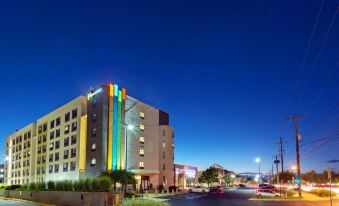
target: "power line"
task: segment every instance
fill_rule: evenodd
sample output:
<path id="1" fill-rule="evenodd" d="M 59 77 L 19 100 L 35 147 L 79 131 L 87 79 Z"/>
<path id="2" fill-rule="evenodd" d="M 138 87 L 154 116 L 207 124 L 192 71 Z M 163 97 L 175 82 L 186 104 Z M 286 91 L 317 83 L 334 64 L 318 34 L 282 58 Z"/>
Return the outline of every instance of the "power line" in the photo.
<path id="1" fill-rule="evenodd" d="M 298 109 L 298 107 L 302 99 L 308 85 L 313 73 L 315 68 L 317 65 L 323 49 L 328 38 L 330 31 L 331 31 L 335 21 L 337 14 L 339 10 L 339 6 L 338 6 L 335 13 L 332 18 L 331 22 L 323 40 L 320 48 L 318 51 L 316 58 L 311 68 L 311 70 L 307 78 L 303 88 L 296 105 L 295 109 Z"/>

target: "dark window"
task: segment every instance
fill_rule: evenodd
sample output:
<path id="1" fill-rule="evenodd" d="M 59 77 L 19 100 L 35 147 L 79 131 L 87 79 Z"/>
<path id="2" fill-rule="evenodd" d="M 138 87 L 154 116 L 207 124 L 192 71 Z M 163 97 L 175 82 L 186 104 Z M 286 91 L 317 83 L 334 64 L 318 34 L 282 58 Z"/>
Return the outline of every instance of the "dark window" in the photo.
<path id="1" fill-rule="evenodd" d="M 77 118 L 77 109 L 73 109 L 75 110 L 72 110 L 72 119 Z"/>
<path id="2" fill-rule="evenodd" d="M 76 162 L 74 161 L 70 163 L 70 171 L 75 171 L 76 167 Z"/>
<path id="3" fill-rule="evenodd" d="M 76 144 L 77 136 L 76 135 L 72 135 L 71 138 L 71 142 L 72 146 L 74 144 Z"/>
<path id="4" fill-rule="evenodd" d="M 55 149 L 59 149 L 60 147 L 60 140 L 57 140 L 55 143 Z"/>
<path id="5" fill-rule="evenodd" d="M 68 150 L 64 150 L 64 159 L 68 159 L 69 153 L 69 151 Z"/>
<path id="6" fill-rule="evenodd" d="M 46 142 L 47 138 L 47 135 L 45 134 L 41 137 L 43 137 L 43 142 Z"/>
<path id="7" fill-rule="evenodd" d="M 57 118 L 56 119 L 56 126 L 59 126 L 61 122 L 61 118 L 59 117 Z"/>
<path id="8" fill-rule="evenodd" d="M 77 122 L 73 122 L 72 125 L 72 132 L 77 130 Z"/>
<path id="9" fill-rule="evenodd" d="M 68 170 L 68 161 L 67 163 L 63 163 L 63 172 L 67 172 Z"/>
<path id="10" fill-rule="evenodd" d="M 70 113 L 69 112 L 65 114 L 65 122 L 68 122 L 70 119 Z"/>
<path id="11" fill-rule="evenodd" d="M 92 122 L 95 122 L 97 120 L 97 116 L 95 112 L 93 115 L 92 113 Z"/>
<path id="12" fill-rule="evenodd" d="M 49 173 L 53 173 L 53 165 L 49 165 Z"/>
<path id="13" fill-rule="evenodd" d="M 45 163 L 46 161 L 46 156 L 42 156 L 42 163 Z"/>
<path id="14" fill-rule="evenodd" d="M 50 140 L 54 139 L 54 131 L 51 131 L 50 134 Z"/>
<path id="15" fill-rule="evenodd" d="M 46 145 L 43 145 L 43 152 L 46 152 Z"/>
<path id="16" fill-rule="evenodd" d="M 55 124 L 55 121 L 53 119 L 50 123 L 50 127 L 51 129 L 54 128 Z"/>
<path id="17" fill-rule="evenodd" d="M 59 164 L 55 164 L 54 167 L 54 172 L 57 173 L 59 172 Z"/>
<path id="18" fill-rule="evenodd" d="M 55 161 L 58 161 L 59 159 L 59 152 L 55 153 Z"/>
<path id="19" fill-rule="evenodd" d="M 53 162 L 53 154 L 49 154 L 49 162 Z"/>
<path id="20" fill-rule="evenodd" d="M 40 173 L 40 168 L 38 166 L 37 171 L 38 176 Z"/>
<path id="21" fill-rule="evenodd" d="M 53 152 L 54 146 L 54 142 L 51 142 L 49 147 L 51 152 L 52 150 Z"/>
<path id="22" fill-rule="evenodd" d="M 72 148 L 71 151 L 71 158 L 76 157 L 76 148 Z"/>
<path id="23" fill-rule="evenodd" d="M 40 135 L 38 138 L 38 144 L 42 143 L 41 142 L 42 137 Z"/>
<path id="24" fill-rule="evenodd" d="M 60 129 L 56 129 L 55 134 L 56 132 L 56 137 L 60 137 Z"/>
<path id="25" fill-rule="evenodd" d="M 64 147 L 69 146 L 69 137 L 65 137 L 67 138 L 64 138 Z"/>
<path id="26" fill-rule="evenodd" d="M 93 128 L 91 133 L 93 134 L 91 134 L 93 138 L 94 137 L 96 136 L 96 128 Z"/>
<path id="27" fill-rule="evenodd" d="M 43 132 L 46 132 L 47 130 L 47 123 L 43 125 Z"/>

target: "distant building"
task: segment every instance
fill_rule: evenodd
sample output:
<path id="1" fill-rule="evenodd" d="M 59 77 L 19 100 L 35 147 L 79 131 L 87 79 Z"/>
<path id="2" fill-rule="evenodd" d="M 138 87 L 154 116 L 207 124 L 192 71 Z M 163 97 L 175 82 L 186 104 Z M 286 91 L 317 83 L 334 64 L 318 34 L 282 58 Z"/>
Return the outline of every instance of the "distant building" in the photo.
<path id="1" fill-rule="evenodd" d="M 198 168 L 196 167 L 186 165 L 174 164 L 174 177 L 175 185 L 180 188 L 183 189 L 185 189 L 192 186 L 197 186 L 198 184 L 198 179 L 199 175 L 198 172 Z"/>
<path id="2" fill-rule="evenodd" d="M 220 186 L 223 182 L 224 172 L 224 167 L 221 166 L 221 165 L 214 163 L 215 164 L 211 165 L 211 167 L 217 169 L 218 173 L 218 183 Z"/>

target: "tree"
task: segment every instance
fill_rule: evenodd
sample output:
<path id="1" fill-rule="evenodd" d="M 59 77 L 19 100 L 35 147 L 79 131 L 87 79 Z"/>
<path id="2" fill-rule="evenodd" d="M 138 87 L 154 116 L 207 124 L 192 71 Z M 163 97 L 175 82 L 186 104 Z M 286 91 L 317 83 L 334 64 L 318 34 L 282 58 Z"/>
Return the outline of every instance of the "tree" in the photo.
<path id="1" fill-rule="evenodd" d="M 117 169 L 119 170 L 113 170 L 104 172 L 103 175 L 105 176 L 109 176 L 111 179 L 113 183 L 114 187 L 115 190 L 116 188 L 116 184 L 119 183 L 123 185 L 126 190 L 126 184 L 136 184 L 135 174 L 129 171 L 121 169 Z"/>
<path id="2" fill-rule="evenodd" d="M 233 185 L 234 180 L 231 176 L 231 174 L 226 174 L 223 178 L 225 182 L 227 185 L 228 186 L 230 186 L 232 184 Z"/>
<path id="3" fill-rule="evenodd" d="M 307 182 L 317 182 L 319 181 L 319 177 L 317 173 L 313 170 L 309 171 L 311 172 L 306 172 L 306 173 L 302 175 L 302 179 Z"/>
<path id="4" fill-rule="evenodd" d="M 219 174 L 217 169 L 213 167 L 211 167 L 209 168 L 202 172 L 202 173 L 199 178 L 199 182 L 203 183 L 207 183 L 209 187 L 210 185 L 210 183 L 217 182 L 218 180 L 218 178 Z"/>
<path id="5" fill-rule="evenodd" d="M 294 173 L 288 171 L 284 171 L 283 175 L 280 171 L 279 176 L 279 181 L 282 181 L 283 183 L 292 182 L 292 180 L 295 175 L 296 174 L 292 174 Z M 277 180 L 275 175 L 272 183 L 276 183 L 277 181 Z"/>

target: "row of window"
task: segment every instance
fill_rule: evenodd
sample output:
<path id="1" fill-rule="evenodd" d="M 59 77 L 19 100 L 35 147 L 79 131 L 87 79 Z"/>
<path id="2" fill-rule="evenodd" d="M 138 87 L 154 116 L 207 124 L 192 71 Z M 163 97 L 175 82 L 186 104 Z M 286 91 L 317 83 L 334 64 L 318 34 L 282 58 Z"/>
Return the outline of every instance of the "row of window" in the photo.
<path id="1" fill-rule="evenodd" d="M 76 170 L 76 161 L 71 161 L 73 162 L 67 163 L 69 162 L 63 163 L 63 168 L 62 170 L 63 172 L 74 171 Z M 50 174 L 53 173 L 58 173 L 59 171 L 59 164 L 54 164 L 56 165 L 49 165 L 48 171 Z M 44 174 L 46 173 L 46 171 L 45 167 L 38 167 L 37 170 L 37 175 Z"/>
<path id="2" fill-rule="evenodd" d="M 77 109 L 73 109 L 75 110 L 72 110 L 72 112 L 67 112 L 64 116 L 64 122 L 66 122 L 70 121 L 71 117 L 72 114 L 72 119 L 73 119 L 77 118 L 78 114 L 78 113 Z M 53 128 L 60 125 L 61 123 L 61 117 L 59 117 L 54 120 L 50 121 L 50 129 L 54 129 Z M 40 133 L 45 132 L 47 131 L 47 123 L 44 124 L 39 126 L 38 129 L 38 134 L 42 134 Z"/>
<path id="3" fill-rule="evenodd" d="M 21 135 L 12 140 L 12 144 L 15 145 L 17 143 L 23 142 L 22 141 L 22 136 Z M 29 132 L 24 133 L 24 141 L 31 138 L 31 131 L 27 131 Z"/>
<path id="4" fill-rule="evenodd" d="M 21 162 L 17 162 L 17 163 L 14 164 L 13 162 L 11 166 L 12 170 L 19 168 L 21 168 Z M 23 163 L 23 167 L 29 166 L 30 164 L 30 160 L 24 160 Z"/>
<path id="5" fill-rule="evenodd" d="M 14 177 L 20 177 L 21 175 L 21 171 L 14 171 L 16 172 L 12 172 L 11 175 L 12 179 Z M 29 169 L 25 170 L 22 171 L 22 176 L 29 176 Z"/>
<path id="6" fill-rule="evenodd" d="M 59 149 L 60 147 L 60 140 L 56 140 L 58 141 L 52 142 L 50 143 L 49 147 L 50 151 L 53 151 L 55 149 Z M 39 146 L 37 150 L 38 152 L 38 154 L 46 152 L 46 145 L 42 145 L 44 146 Z M 77 140 L 77 136 L 76 135 L 72 135 L 71 137 L 71 145 L 72 145 L 76 144 Z M 64 138 L 64 147 L 66 147 L 70 145 L 70 139 L 69 137 L 65 137 L 67 138 Z"/>
<path id="7" fill-rule="evenodd" d="M 69 150 L 64 150 L 63 157 L 63 159 L 73 158 L 76 157 L 76 148 L 73 148 Z M 57 152 L 53 154 L 49 154 L 49 162 L 58 161 L 60 160 L 59 152 Z M 39 156 L 37 159 L 37 164 L 44 163 L 46 162 L 46 156 Z"/>

